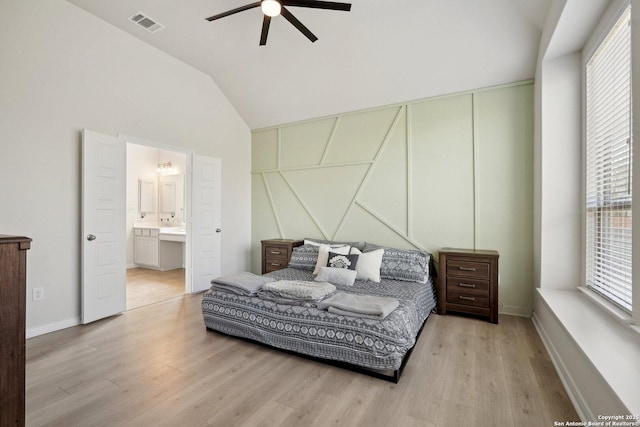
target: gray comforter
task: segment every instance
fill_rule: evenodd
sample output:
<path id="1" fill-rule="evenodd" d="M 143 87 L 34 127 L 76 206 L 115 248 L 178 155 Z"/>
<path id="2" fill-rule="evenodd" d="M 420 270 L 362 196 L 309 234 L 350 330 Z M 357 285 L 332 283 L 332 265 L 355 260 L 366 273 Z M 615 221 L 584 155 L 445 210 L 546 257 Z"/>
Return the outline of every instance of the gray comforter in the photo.
<path id="1" fill-rule="evenodd" d="M 394 370 L 400 367 L 403 356 L 415 343 L 416 335 L 429 314 L 436 305 L 435 290 L 431 282 L 424 284 L 383 279 L 380 283 L 358 280 L 350 287 L 336 286 L 339 291 L 355 294 L 394 298 L 398 300 L 398 307 L 383 319 L 371 319 L 333 313 L 310 306 L 285 304 L 255 296 L 247 296 L 212 288 L 204 294 L 202 304 L 205 325 L 209 328 L 231 335 L 247 338 L 276 347 L 316 357 L 341 361 L 377 370 Z M 288 268 L 270 273 L 266 276 L 279 280 L 313 280 L 313 275 L 307 271 Z"/>

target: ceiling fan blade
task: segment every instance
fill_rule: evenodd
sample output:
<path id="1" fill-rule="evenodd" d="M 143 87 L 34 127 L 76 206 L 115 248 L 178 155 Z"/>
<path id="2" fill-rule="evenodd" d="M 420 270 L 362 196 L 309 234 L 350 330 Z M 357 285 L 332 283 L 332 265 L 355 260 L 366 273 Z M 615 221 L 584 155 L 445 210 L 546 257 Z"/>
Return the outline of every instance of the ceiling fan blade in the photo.
<path id="1" fill-rule="evenodd" d="M 211 22 L 212 21 L 237 13 L 260 6 L 261 2 L 259 1 L 254 3 L 250 4 L 234 9 L 228 11 L 223 13 L 206 18 L 206 20 Z"/>
<path id="2" fill-rule="evenodd" d="M 351 3 L 332 2 L 316 0 L 281 0 L 282 5 L 312 8 L 324 9 L 344 11 L 350 11 L 351 7 Z"/>
<path id="3" fill-rule="evenodd" d="M 267 15 L 264 15 L 263 23 L 260 41 L 259 45 L 264 46 L 262 45 L 266 45 L 268 33 L 270 25 L 271 17 Z"/>
<path id="4" fill-rule="evenodd" d="M 311 42 L 315 42 L 318 38 L 305 26 L 296 18 L 283 6 L 281 10 L 281 14 L 292 24 L 310 40 Z"/>

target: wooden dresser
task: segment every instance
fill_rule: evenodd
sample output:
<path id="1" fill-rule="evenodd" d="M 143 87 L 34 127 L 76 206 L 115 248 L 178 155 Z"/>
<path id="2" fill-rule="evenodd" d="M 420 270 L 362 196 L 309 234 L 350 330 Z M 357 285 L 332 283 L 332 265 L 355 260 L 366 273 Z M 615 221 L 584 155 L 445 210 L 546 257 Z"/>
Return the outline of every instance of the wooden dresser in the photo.
<path id="1" fill-rule="evenodd" d="M 262 240 L 262 274 L 282 269 L 287 267 L 290 259 L 293 248 L 301 245 L 305 242 L 302 240 L 278 239 Z"/>
<path id="2" fill-rule="evenodd" d="M 439 251 L 438 314 L 445 314 L 448 310 L 465 313 L 487 316 L 491 323 L 498 323 L 498 261 L 499 255 L 497 251 L 489 250 L 478 250 L 445 248 Z"/>
<path id="3" fill-rule="evenodd" d="M 0 426 L 23 426 L 25 422 L 25 353 L 26 277 L 26 252 L 30 247 L 31 239 L 26 237 L 0 235 Z"/>

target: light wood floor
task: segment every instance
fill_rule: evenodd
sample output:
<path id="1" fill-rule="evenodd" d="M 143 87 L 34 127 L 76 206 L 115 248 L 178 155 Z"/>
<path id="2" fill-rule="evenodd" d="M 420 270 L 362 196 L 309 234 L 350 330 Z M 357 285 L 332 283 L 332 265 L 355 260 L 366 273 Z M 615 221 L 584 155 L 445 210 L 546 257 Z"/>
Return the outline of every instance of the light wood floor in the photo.
<path id="1" fill-rule="evenodd" d="M 218 334 L 205 330 L 200 309 L 201 295 L 189 295 L 184 297 L 130 311 L 115 317 L 33 338 L 27 341 L 27 426 L 80 426 L 205 426 L 330 426 L 552 426 L 554 421 L 579 420 L 530 320 L 501 315 L 499 326 L 467 317 L 431 315 L 400 381 L 397 385 Z"/>
<path id="2" fill-rule="evenodd" d="M 165 271 L 160 271 L 142 268 L 132 268 L 127 270 L 127 297 L 126 306 L 128 310 L 140 307 L 178 297 L 183 295 L 185 290 L 185 269 L 177 269 Z"/>

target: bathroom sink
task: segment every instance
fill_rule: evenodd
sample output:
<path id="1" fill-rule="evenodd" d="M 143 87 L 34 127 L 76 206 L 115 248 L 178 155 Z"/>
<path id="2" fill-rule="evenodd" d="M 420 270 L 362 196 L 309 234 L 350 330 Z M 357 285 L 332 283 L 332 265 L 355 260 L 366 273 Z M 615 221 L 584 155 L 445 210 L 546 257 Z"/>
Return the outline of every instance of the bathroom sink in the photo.
<path id="1" fill-rule="evenodd" d="M 186 233 L 186 229 L 185 227 L 181 227 L 177 226 L 179 227 L 160 227 L 159 229 L 160 233 L 177 234 L 182 234 Z"/>

